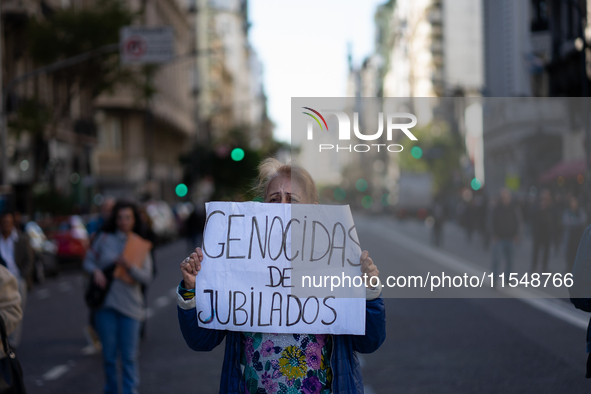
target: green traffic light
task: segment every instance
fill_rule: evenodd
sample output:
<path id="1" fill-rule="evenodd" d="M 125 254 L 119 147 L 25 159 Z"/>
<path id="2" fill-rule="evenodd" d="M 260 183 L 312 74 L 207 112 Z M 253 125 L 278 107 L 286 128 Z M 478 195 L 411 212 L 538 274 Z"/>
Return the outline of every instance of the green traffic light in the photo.
<path id="1" fill-rule="evenodd" d="M 411 154 L 413 158 L 418 159 L 420 159 L 423 155 L 423 150 L 418 146 L 414 146 L 411 150 Z"/>
<path id="2" fill-rule="evenodd" d="M 363 208 L 368 209 L 370 209 L 373 205 L 373 200 L 371 196 L 367 195 L 362 198 L 362 204 Z"/>
<path id="3" fill-rule="evenodd" d="M 188 188 L 185 184 L 181 183 L 177 185 L 175 189 L 176 195 L 179 197 L 185 197 L 188 193 Z"/>
<path id="4" fill-rule="evenodd" d="M 245 153 L 243 149 L 239 148 L 236 148 L 232 150 L 231 155 L 232 160 L 236 161 L 240 161 L 244 159 L 245 155 Z"/>
<path id="5" fill-rule="evenodd" d="M 356 181 L 356 189 L 361 192 L 363 192 L 367 190 L 368 186 L 368 184 L 366 180 L 362 178 L 361 178 Z"/>
<path id="6" fill-rule="evenodd" d="M 339 201 L 343 201 L 346 197 L 346 192 L 344 189 L 340 188 L 336 188 L 333 193 L 335 200 Z"/>
<path id="7" fill-rule="evenodd" d="M 471 182 L 471 185 L 472 189 L 476 191 L 480 189 L 482 186 L 481 182 L 477 178 L 473 178 Z"/>

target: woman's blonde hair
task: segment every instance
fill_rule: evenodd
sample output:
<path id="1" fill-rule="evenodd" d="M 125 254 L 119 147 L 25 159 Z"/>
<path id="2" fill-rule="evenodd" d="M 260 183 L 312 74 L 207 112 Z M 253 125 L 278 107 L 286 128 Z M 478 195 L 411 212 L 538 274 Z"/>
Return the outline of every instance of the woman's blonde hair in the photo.
<path id="1" fill-rule="evenodd" d="M 265 201 L 270 183 L 274 179 L 281 176 L 296 180 L 303 189 L 308 203 L 318 203 L 318 192 L 314 181 L 308 171 L 294 163 L 284 164 L 273 158 L 266 158 L 258 167 L 259 173 L 255 188 L 257 195 Z"/>

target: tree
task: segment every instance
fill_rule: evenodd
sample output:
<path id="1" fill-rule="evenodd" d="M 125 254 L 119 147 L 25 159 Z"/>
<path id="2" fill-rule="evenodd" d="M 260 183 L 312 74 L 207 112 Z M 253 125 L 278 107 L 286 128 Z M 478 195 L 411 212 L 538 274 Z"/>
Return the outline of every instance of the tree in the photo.
<path id="1" fill-rule="evenodd" d="M 195 146 L 193 150 L 179 159 L 185 168 L 184 182 L 189 185 L 195 185 L 200 179 L 208 176 L 213 179 L 215 189 L 213 199 L 218 200 L 237 200 L 241 199 L 250 200 L 256 197 L 253 192 L 254 181 L 258 175 L 258 166 L 264 158 L 273 156 L 279 149 L 286 146 L 273 140 L 269 141 L 265 146 L 259 149 L 250 148 L 247 129 L 238 127 L 229 131 L 225 137 L 213 143 L 206 143 Z M 231 157 L 231 151 L 236 148 L 244 150 L 244 158 L 239 161 L 234 161 Z"/>
<path id="2" fill-rule="evenodd" d="M 72 7 L 60 9 L 49 17 L 41 20 L 33 19 L 27 24 L 27 36 L 29 51 L 32 58 L 38 65 L 46 65 L 65 58 L 69 58 L 119 41 L 119 32 L 122 27 L 131 24 L 135 15 L 119 0 L 99 0 L 93 7 L 79 8 Z M 90 90 L 91 96 L 95 97 L 106 90 L 110 89 L 121 80 L 130 78 L 129 69 L 119 67 L 119 54 L 115 52 L 110 55 L 95 57 L 57 73 L 58 77 L 70 85 L 74 83 L 79 83 L 81 88 Z"/>
<path id="3" fill-rule="evenodd" d="M 437 192 L 451 189 L 453 186 L 453 178 L 454 174 L 460 171 L 460 160 L 464 150 L 462 145 L 456 137 L 450 130 L 445 122 L 438 122 L 422 128 L 414 128 L 413 133 L 419 140 L 404 146 L 404 151 L 400 153 L 400 169 L 403 171 L 423 173 L 421 172 L 429 172 L 432 174 L 435 188 Z M 421 158 L 417 158 L 412 155 L 412 151 L 415 146 L 420 148 L 422 152 Z M 434 128 L 439 130 L 438 134 L 431 132 Z"/>
<path id="4" fill-rule="evenodd" d="M 40 181 L 44 174 L 49 174 L 48 140 L 58 123 L 70 117 L 70 106 L 73 95 L 77 92 L 80 100 L 80 119 L 73 119 L 76 131 L 88 132 L 92 133 L 96 128 L 93 121 L 93 100 L 103 92 L 110 91 L 119 83 L 127 83 L 135 86 L 141 99 L 145 94 L 153 94 L 152 86 L 147 88 L 142 73 L 127 67 L 120 67 L 119 54 L 115 52 L 94 56 L 82 62 L 51 73 L 50 80 L 54 87 L 66 92 L 65 96 L 40 97 L 38 87 L 32 97 L 16 98 L 13 94 L 11 101 L 13 112 L 9 114 L 9 129 L 18 135 L 23 132 L 28 132 L 32 137 L 31 153 L 35 158 L 34 183 Z M 56 10 L 43 18 L 32 18 L 27 21 L 24 32 L 26 52 L 38 68 L 119 42 L 119 31 L 124 26 L 130 25 L 137 16 L 128 9 L 123 2 L 116 0 L 99 0 L 90 7 L 70 7 Z"/>

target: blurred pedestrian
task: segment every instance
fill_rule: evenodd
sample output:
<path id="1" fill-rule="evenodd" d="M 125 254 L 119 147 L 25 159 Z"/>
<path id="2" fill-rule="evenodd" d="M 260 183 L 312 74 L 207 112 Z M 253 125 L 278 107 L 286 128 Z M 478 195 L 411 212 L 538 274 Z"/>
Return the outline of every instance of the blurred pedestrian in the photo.
<path id="1" fill-rule="evenodd" d="M 25 394 L 26 390 L 21 367 L 15 353 L 15 346 L 10 343 L 10 337 L 21 324 L 23 316 L 21 306 L 21 299 L 18 288 L 18 279 L 5 267 L 0 264 L 0 319 L 4 328 L 0 336 L 0 359 L 2 362 L 0 384 L 0 392 L 3 393 Z"/>
<path id="2" fill-rule="evenodd" d="M 28 290 L 28 286 L 32 283 L 33 261 L 33 252 L 31 248 L 28 236 L 16 228 L 14 215 L 12 211 L 3 211 L 0 215 L 0 264 L 7 268 L 16 278 L 18 283 L 18 288 L 21 300 L 21 309 L 24 314 Z M 22 320 L 9 338 L 13 347 L 18 347 L 21 341 L 22 329 Z"/>
<path id="3" fill-rule="evenodd" d="M 116 201 L 113 197 L 106 197 L 100 207 L 100 213 L 92 220 L 87 225 L 87 229 L 90 239 L 91 244 L 97 236 L 102 230 L 103 227 L 110 217 Z M 94 315 L 95 311 L 91 309 L 89 315 L 89 324 L 84 328 L 85 335 L 89 343 L 88 353 L 92 353 L 101 351 L 102 347 L 96 331 Z"/>
<path id="4" fill-rule="evenodd" d="M 18 211 L 14 211 L 13 213 L 14 217 L 14 224 L 18 231 L 25 232 L 25 228 L 26 220 L 24 219 L 22 214 Z"/>
<path id="5" fill-rule="evenodd" d="M 474 198 L 475 208 L 474 212 L 475 216 L 476 230 L 480 233 L 483 245 L 484 250 L 488 250 L 490 242 L 490 238 L 488 222 L 489 207 L 488 200 L 485 193 L 481 190 L 481 194 L 475 197 Z"/>
<path id="6" fill-rule="evenodd" d="M 492 254 L 492 268 L 494 276 L 493 282 L 498 278 L 499 263 L 503 257 L 505 261 L 505 281 L 507 280 L 512 270 L 512 266 L 514 253 L 514 245 L 518 242 L 521 228 L 521 217 L 516 205 L 512 201 L 512 197 L 509 189 L 503 188 L 500 193 L 500 200 L 493 210 L 491 222 L 491 229 L 493 245 Z"/>
<path id="7" fill-rule="evenodd" d="M 435 246 L 440 246 L 442 242 L 443 234 L 443 229 L 446 217 L 446 210 L 444 196 L 441 192 L 435 198 L 432 209 L 433 221 L 434 219 L 432 230 L 432 244 Z"/>
<path id="8" fill-rule="evenodd" d="M 531 218 L 531 227 L 533 240 L 532 261 L 531 273 L 537 272 L 539 253 L 542 252 L 541 267 L 541 272 L 546 273 L 548 269 L 549 250 L 553 239 L 556 226 L 555 214 L 553 209 L 551 192 L 545 188 L 541 193 L 538 206 L 533 210 Z"/>
<path id="9" fill-rule="evenodd" d="M 106 197 L 100 207 L 100 211 L 99 215 L 89 222 L 87 226 L 87 230 L 92 240 L 101 229 L 110 216 L 111 216 L 112 210 L 116 202 L 114 198 L 110 197 Z"/>
<path id="10" fill-rule="evenodd" d="M 5 266 L 0 265 L 0 315 L 4 321 L 7 334 L 11 335 L 21 323 L 23 315 L 21 307 L 21 298 L 19 293 L 18 280 Z M 0 344 L 0 358 L 5 356 L 2 346 Z"/>
<path id="11" fill-rule="evenodd" d="M 570 196 L 566 197 L 561 193 L 556 193 L 552 205 L 553 219 L 554 225 L 552 233 L 552 242 L 554 249 L 554 254 L 557 255 L 560 251 L 562 245 L 565 238 L 565 231 L 562 220 L 565 210 L 569 209 L 570 205 Z"/>
<path id="12" fill-rule="evenodd" d="M 113 208 L 111 216 L 105 224 L 102 231 L 96 238 L 83 264 L 84 269 L 93 276 L 95 282 L 98 286 L 109 289 L 102 306 L 95 313 L 95 325 L 101 341 L 106 382 L 104 388 L 105 394 L 118 393 L 118 378 L 117 365 L 118 353 L 121 357 L 124 394 L 136 393 L 139 384 L 138 351 L 141 323 L 146 317 L 146 310 L 141 288 L 141 284 L 148 284 L 152 279 L 152 258 L 148 250 L 144 256 L 139 256 L 140 264 L 136 265 L 122 255 L 127 243 L 142 233 L 142 224 L 139 212 L 135 204 L 127 202 L 117 202 Z M 116 265 L 114 277 L 109 285 L 103 270 Z M 124 276 L 116 275 L 119 268 L 124 272 Z"/>
<path id="13" fill-rule="evenodd" d="M 579 202 L 577 198 L 572 195 L 569 199 L 569 207 L 564 212 L 562 216 L 562 222 L 565 233 L 565 243 L 566 273 L 570 273 L 572 271 L 578 248 L 579 242 L 587 225 L 587 216 L 583 209 L 579 207 Z"/>
<path id="14" fill-rule="evenodd" d="M 158 242 L 158 238 L 152 228 L 152 221 L 145 208 L 146 207 L 138 207 L 142 224 L 142 229 L 140 235 L 145 239 L 151 242 L 153 246 L 150 252 L 152 259 L 152 280 L 156 277 L 157 273 L 157 266 L 155 256 L 155 251 Z M 148 297 L 147 296 L 148 284 L 141 283 L 141 287 L 142 293 L 144 297 L 144 302 L 147 308 Z M 147 324 L 147 320 L 143 320 L 141 325 L 140 336 L 141 339 L 144 340 L 146 336 Z"/>
<path id="15" fill-rule="evenodd" d="M 193 210 L 186 220 L 185 225 L 187 237 L 187 241 L 189 245 L 189 250 L 192 251 L 197 247 L 201 246 L 202 241 L 202 237 L 206 219 L 205 208 L 203 203 L 194 204 L 196 205 Z"/>

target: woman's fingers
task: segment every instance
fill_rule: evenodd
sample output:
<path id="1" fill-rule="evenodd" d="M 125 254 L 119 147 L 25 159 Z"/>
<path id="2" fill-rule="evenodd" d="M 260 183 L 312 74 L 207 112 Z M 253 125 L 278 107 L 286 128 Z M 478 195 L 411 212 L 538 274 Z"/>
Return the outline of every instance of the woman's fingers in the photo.
<path id="1" fill-rule="evenodd" d="M 184 260 L 180 265 L 181 270 L 186 272 L 192 275 L 196 276 L 201 269 L 201 262 L 203 258 L 201 254 L 201 257 L 196 253 L 192 253 L 188 258 Z"/>
<path id="2" fill-rule="evenodd" d="M 372 266 L 375 267 L 374 263 L 373 265 L 373 261 L 369 256 L 369 255 L 368 251 L 363 251 L 361 255 L 360 261 L 361 265 L 361 271 L 364 273 L 369 273 L 369 270 L 370 272 Z"/>
<path id="3" fill-rule="evenodd" d="M 198 260 L 200 262 L 204 261 L 203 260 L 203 254 L 202 249 L 198 247 L 198 248 L 195 249 L 195 254 L 197 254 Z"/>
<path id="4" fill-rule="evenodd" d="M 195 265 L 195 259 L 189 257 L 181 262 L 180 267 L 183 278 L 185 288 L 190 289 L 195 288 L 195 278 L 198 272 Z"/>
<path id="5" fill-rule="evenodd" d="M 201 264 L 202 256 L 200 260 L 199 257 L 197 253 L 192 253 L 190 257 L 189 258 L 189 263 L 193 271 L 194 275 L 197 275 L 199 270 L 201 269 Z"/>
<path id="6" fill-rule="evenodd" d="M 368 251 L 363 251 L 361 255 L 360 261 L 361 265 L 361 272 L 365 274 L 370 277 L 376 276 L 376 278 L 379 274 L 379 271 L 373 261 L 369 256 L 369 255 Z"/>

